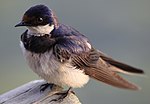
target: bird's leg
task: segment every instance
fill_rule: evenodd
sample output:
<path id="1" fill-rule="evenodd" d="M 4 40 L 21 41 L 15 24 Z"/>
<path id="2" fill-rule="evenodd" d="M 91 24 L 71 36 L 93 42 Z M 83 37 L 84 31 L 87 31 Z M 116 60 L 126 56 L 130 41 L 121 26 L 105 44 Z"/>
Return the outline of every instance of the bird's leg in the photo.
<path id="1" fill-rule="evenodd" d="M 61 95 L 58 97 L 59 98 L 53 99 L 49 102 L 55 101 L 59 101 L 59 102 L 63 101 L 63 99 L 67 97 L 68 94 L 71 93 L 76 94 L 72 91 L 72 87 L 69 88 L 69 89 L 63 92 L 56 93 L 53 95 Z"/>
<path id="2" fill-rule="evenodd" d="M 40 87 L 40 92 L 46 91 L 45 90 L 49 87 L 51 90 L 53 88 L 54 84 L 46 83 L 44 85 L 43 83 Z"/>

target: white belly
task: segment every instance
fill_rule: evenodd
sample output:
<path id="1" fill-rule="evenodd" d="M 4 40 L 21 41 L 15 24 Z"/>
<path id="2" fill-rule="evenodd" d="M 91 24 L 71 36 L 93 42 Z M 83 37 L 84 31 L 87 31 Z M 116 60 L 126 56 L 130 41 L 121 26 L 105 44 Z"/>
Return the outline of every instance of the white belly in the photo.
<path id="1" fill-rule="evenodd" d="M 78 69 L 77 68 L 70 65 L 69 62 L 63 63 L 58 62 L 55 57 L 56 56 L 52 55 L 52 51 L 46 52 L 44 54 L 40 54 L 32 53 L 31 52 L 26 50 L 24 47 L 23 43 L 21 42 L 20 46 L 21 46 L 23 53 L 31 69 L 41 77 L 47 81 L 47 82 L 57 84 L 55 85 L 63 86 L 63 85 L 75 88 L 77 87 L 81 87 L 88 82 L 89 78 L 89 76 L 84 74 L 84 72 L 82 70 Z"/>

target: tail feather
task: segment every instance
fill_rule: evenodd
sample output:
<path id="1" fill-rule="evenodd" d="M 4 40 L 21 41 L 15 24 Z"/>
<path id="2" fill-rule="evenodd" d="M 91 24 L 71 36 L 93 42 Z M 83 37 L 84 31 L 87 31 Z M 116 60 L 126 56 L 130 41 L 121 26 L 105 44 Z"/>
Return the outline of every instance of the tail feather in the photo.
<path id="1" fill-rule="evenodd" d="M 114 69 L 114 72 L 116 68 L 117 70 L 116 71 L 128 74 L 129 73 L 140 74 L 144 74 L 144 71 L 142 70 L 131 66 L 118 61 L 113 59 L 112 58 L 107 56 L 101 52 L 99 51 L 101 59 L 108 63 L 114 67 L 117 67 L 112 69 Z"/>
<path id="2" fill-rule="evenodd" d="M 86 69 L 85 72 L 87 74 L 91 77 L 98 80 L 110 85 L 121 88 L 135 90 L 139 90 L 139 87 L 138 87 L 132 83 L 127 81 L 127 80 L 124 79 L 120 76 L 114 72 L 107 70 L 106 70 L 102 68 L 99 69 L 95 68 L 89 68 L 91 69 Z"/>

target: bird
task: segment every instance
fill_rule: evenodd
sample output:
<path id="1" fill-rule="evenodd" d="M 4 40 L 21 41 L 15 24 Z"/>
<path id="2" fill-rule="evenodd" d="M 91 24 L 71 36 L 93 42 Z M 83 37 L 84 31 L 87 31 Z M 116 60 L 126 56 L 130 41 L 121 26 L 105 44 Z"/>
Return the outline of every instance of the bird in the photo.
<path id="1" fill-rule="evenodd" d="M 67 86 L 70 88 L 66 92 L 62 94 L 63 95 L 56 100 L 64 99 L 68 94 L 72 88 L 78 88 L 82 87 L 87 84 L 90 78 L 92 78 L 109 85 L 120 88 L 132 90 L 139 90 L 138 86 L 128 81 L 118 73 L 122 73 L 128 75 L 140 74 L 144 74 L 144 71 L 138 68 L 136 68 L 114 59 L 94 47 L 88 38 L 73 27 L 60 23 L 54 11 L 53 11 L 47 6 L 42 4 L 38 4 L 29 8 L 23 15 L 21 22 L 14 26 L 16 27 L 23 26 L 27 27 L 27 30 L 21 34 L 21 38 L 20 45 L 26 60 L 29 66 L 33 71 L 48 83 L 44 85 L 44 89 L 50 84 L 61 86 Z"/>

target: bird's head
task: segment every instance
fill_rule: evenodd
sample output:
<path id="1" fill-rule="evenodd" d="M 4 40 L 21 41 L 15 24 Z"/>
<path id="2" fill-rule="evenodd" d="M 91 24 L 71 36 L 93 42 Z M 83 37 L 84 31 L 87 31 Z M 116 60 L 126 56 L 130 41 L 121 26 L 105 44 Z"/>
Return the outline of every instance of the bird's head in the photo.
<path id="1" fill-rule="evenodd" d="M 57 18 L 53 11 L 46 6 L 44 5 L 38 5 L 34 6 L 28 9 L 24 14 L 22 18 L 22 21 L 14 27 L 25 26 L 30 30 L 30 31 L 34 33 L 38 33 L 49 34 L 53 29 L 58 27 L 58 23 Z"/>

